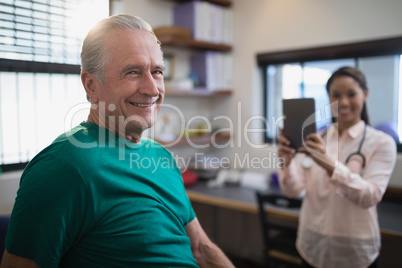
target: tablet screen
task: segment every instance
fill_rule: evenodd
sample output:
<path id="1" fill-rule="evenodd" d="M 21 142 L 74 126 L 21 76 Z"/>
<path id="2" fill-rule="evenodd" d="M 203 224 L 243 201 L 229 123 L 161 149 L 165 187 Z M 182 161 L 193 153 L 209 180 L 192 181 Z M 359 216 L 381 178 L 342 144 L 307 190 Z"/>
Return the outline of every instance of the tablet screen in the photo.
<path id="1" fill-rule="evenodd" d="M 290 146 L 296 149 L 300 147 L 308 134 L 316 132 L 315 109 L 315 102 L 313 98 L 303 98 L 301 99 L 283 99 L 283 115 L 285 116 L 283 133 L 291 142 Z"/>

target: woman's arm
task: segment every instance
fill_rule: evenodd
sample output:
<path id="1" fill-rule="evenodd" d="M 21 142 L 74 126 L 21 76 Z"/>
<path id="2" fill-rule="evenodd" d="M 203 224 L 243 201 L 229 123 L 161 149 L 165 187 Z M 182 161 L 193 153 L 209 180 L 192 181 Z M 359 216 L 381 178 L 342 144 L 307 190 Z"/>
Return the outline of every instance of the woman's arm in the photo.
<path id="1" fill-rule="evenodd" d="M 349 167 L 343 164 L 339 163 L 336 166 L 330 180 L 338 186 L 338 194 L 363 208 L 367 208 L 375 205 L 380 202 L 386 189 L 396 161 L 396 147 L 394 141 L 391 139 L 383 139 L 377 145 L 371 158 L 367 160 L 365 171 L 362 175 L 358 173 L 351 171 Z"/>
<path id="2" fill-rule="evenodd" d="M 302 170 L 299 164 L 294 162 L 298 159 L 294 159 L 296 155 L 296 150 L 290 147 L 290 142 L 283 134 L 283 130 L 279 128 L 280 134 L 278 138 L 278 156 L 282 164 L 281 168 L 279 172 L 279 181 L 280 187 L 282 191 L 286 196 L 291 197 L 295 197 L 299 196 L 301 192 L 305 189 L 305 183 Z"/>
<path id="3" fill-rule="evenodd" d="M 311 134 L 308 139 L 300 150 L 310 155 L 314 160 L 318 164 L 326 170 L 330 179 L 337 187 L 337 192 L 340 197 L 346 198 L 357 205 L 363 208 L 367 208 L 375 205 L 380 202 L 388 184 L 389 179 L 392 173 L 396 158 L 396 148 L 395 143 L 389 136 L 378 136 L 371 142 L 367 141 L 364 146 L 368 146 L 374 150 L 371 157 L 367 159 L 366 168 L 362 175 L 353 171 L 346 165 L 336 161 L 326 154 L 326 149 L 325 144 L 321 137 L 315 134 Z"/>
<path id="4" fill-rule="evenodd" d="M 287 197 L 294 198 L 299 196 L 302 191 L 306 188 L 306 185 L 304 176 L 304 172 L 301 167 L 300 164 L 296 163 L 296 161 L 292 161 L 292 163 L 287 168 L 279 170 L 279 182 L 281 190 Z"/>

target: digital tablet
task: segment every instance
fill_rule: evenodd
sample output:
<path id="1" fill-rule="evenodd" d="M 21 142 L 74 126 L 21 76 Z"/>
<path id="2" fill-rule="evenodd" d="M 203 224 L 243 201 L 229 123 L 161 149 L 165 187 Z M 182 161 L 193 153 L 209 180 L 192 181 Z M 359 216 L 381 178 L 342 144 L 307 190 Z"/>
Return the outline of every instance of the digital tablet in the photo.
<path id="1" fill-rule="evenodd" d="M 300 99 L 283 99 L 283 105 L 284 125 L 283 132 L 284 136 L 288 138 L 291 142 L 290 146 L 296 149 L 298 149 L 309 134 L 316 132 L 315 106 L 315 102 L 313 98 L 304 98 Z"/>

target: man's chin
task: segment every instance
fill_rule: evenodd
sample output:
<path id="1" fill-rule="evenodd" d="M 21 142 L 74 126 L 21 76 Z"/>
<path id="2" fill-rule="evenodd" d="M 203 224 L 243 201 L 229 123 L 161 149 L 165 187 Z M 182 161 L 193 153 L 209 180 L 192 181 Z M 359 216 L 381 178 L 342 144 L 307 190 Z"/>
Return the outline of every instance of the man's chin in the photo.
<path id="1" fill-rule="evenodd" d="M 135 133 L 141 133 L 150 128 L 154 125 L 154 121 L 146 121 L 144 122 L 131 122 L 127 124 L 125 128 L 125 132 L 126 134 Z"/>

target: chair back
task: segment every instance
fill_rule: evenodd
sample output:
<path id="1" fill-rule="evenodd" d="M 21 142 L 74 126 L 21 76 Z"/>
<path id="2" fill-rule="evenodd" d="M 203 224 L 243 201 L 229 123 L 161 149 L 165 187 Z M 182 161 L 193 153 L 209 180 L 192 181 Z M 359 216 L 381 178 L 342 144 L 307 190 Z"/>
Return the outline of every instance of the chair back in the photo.
<path id="1" fill-rule="evenodd" d="M 264 193 L 257 191 L 256 193 L 258 204 L 260 221 L 264 238 L 265 245 L 269 245 L 269 231 L 271 227 L 276 227 L 283 228 L 280 225 L 269 222 L 268 216 L 265 211 L 265 205 L 270 205 L 278 208 L 287 209 L 297 209 L 301 207 L 302 201 L 301 199 L 297 199 L 289 198 L 285 196 L 277 194 L 272 194 Z"/>
<path id="2" fill-rule="evenodd" d="M 10 217 L 9 215 L 0 215 L 0 265 L 2 260 L 2 259 L 5 248 L 5 241 L 8 225 Z"/>
<path id="3" fill-rule="evenodd" d="M 301 207 L 302 201 L 301 199 L 296 199 L 288 198 L 282 195 L 265 193 L 257 191 L 256 195 L 258 203 L 260 223 L 261 223 L 261 230 L 263 235 L 264 247 L 264 254 L 266 261 L 267 267 L 271 257 L 275 256 L 271 252 L 283 252 L 287 255 L 292 257 L 280 258 L 285 262 L 289 261 L 297 264 L 301 262 L 300 256 L 298 254 L 295 247 L 297 232 L 297 227 L 293 226 L 289 226 L 278 221 L 273 221 L 269 220 L 269 215 L 267 215 L 265 208 L 266 205 L 270 205 L 277 208 L 288 209 L 297 209 Z"/>

